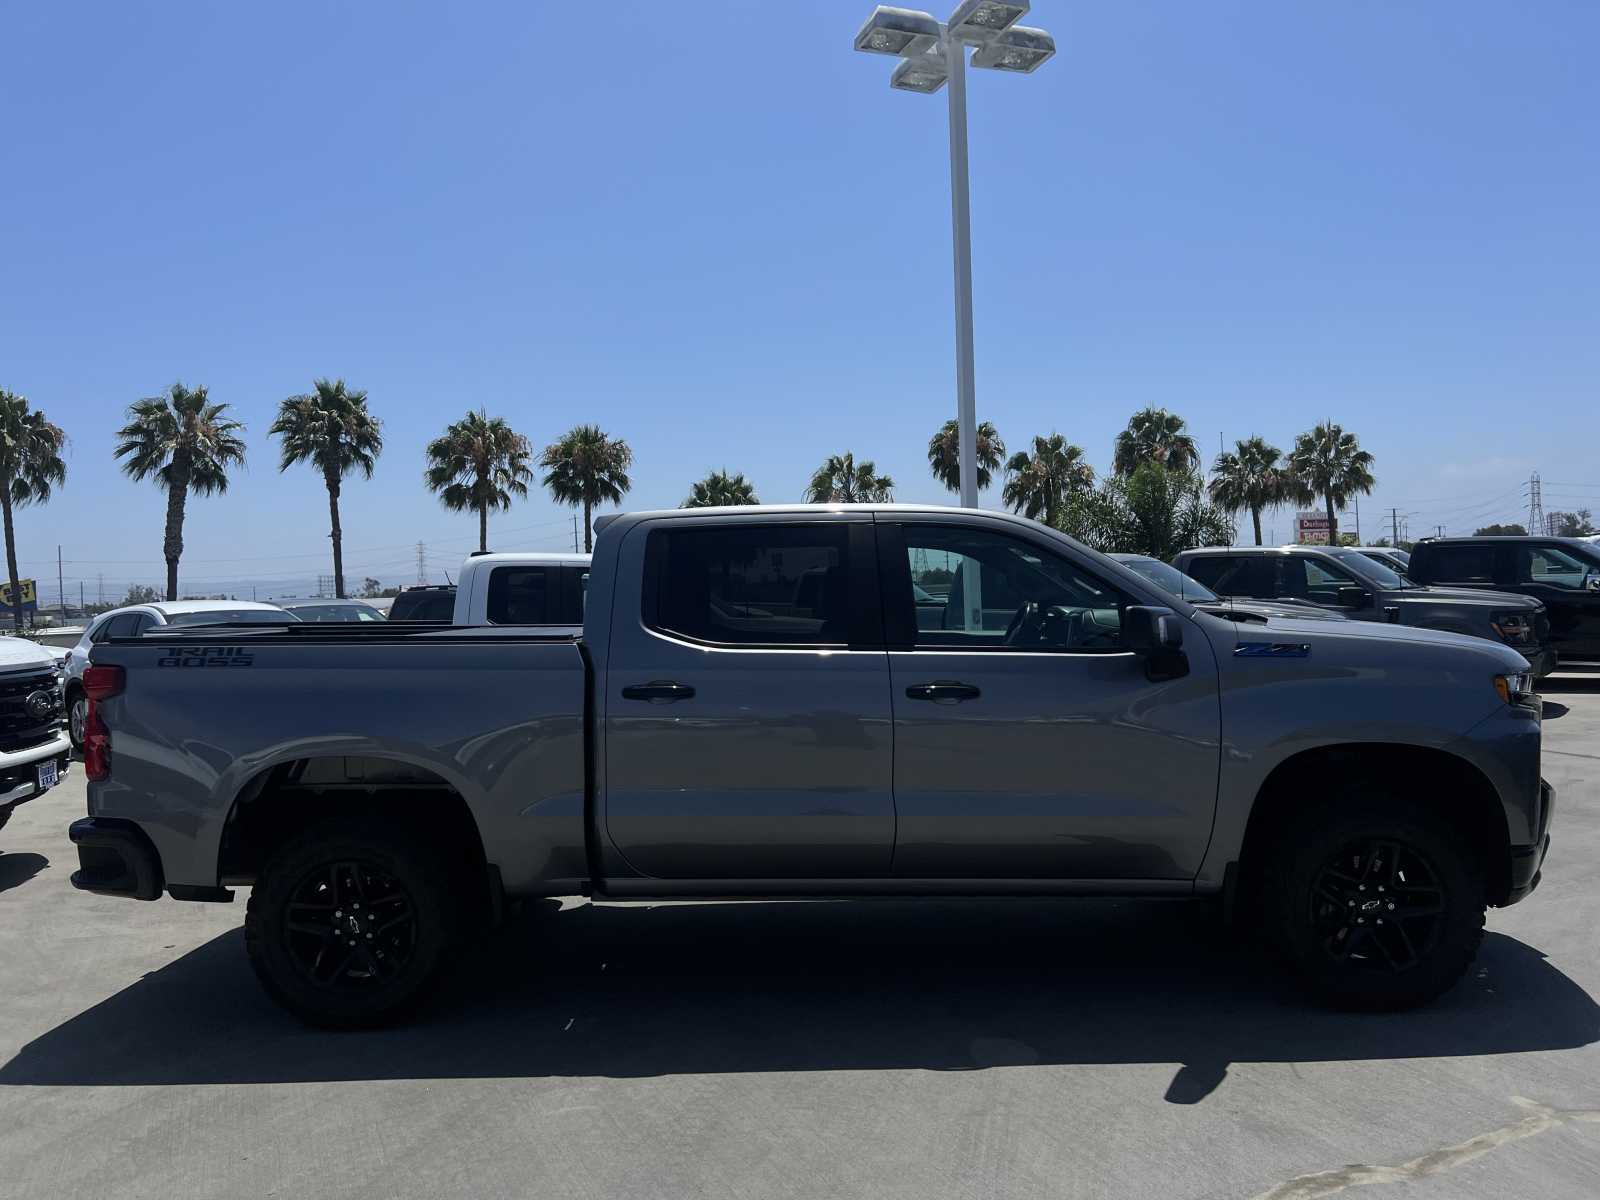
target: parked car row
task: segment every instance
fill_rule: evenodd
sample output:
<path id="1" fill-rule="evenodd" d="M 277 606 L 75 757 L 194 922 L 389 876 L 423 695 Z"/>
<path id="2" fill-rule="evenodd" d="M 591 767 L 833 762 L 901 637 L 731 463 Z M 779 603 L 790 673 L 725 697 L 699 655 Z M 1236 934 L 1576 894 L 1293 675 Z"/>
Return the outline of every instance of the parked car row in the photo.
<path id="1" fill-rule="evenodd" d="M 489 556 L 468 563 L 454 600 L 474 630 L 417 623 L 298 623 L 151 631 L 92 644 L 86 677 L 88 816 L 72 824 L 80 890 L 134 898 L 224 902 L 251 886 L 242 944 L 265 991 L 308 1023 L 370 1025 L 401 1015 L 445 969 L 453 947 L 519 897 L 584 895 L 614 900 L 802 896 L 1147 895 L 1208 899 L 1261 931 L 1319 1000 L 1362 1009 L 1425 1003 L 1466 973 L 1482 937 L 1485 908 L 1518 902 L 1539 884 L 1555 799 L 1540 777 L 1541 706 L 1511 620 L 1539 636 L 1541 608 L 1525 596 L 1414 590 L 1369 557 L 1311 550 L 1222 550 L 1179 557 L 1191 581 L 1154 562 L 1116 562 L 1045 526 L 1001 513 L 867 504 L 632 513 L 599 522 L 594 561 L 527 566 Z M 543 624 L 574 594 L 585 609 L 581 629 Z M 1476 637 L 1420 626 L 1453 619 Z"/>

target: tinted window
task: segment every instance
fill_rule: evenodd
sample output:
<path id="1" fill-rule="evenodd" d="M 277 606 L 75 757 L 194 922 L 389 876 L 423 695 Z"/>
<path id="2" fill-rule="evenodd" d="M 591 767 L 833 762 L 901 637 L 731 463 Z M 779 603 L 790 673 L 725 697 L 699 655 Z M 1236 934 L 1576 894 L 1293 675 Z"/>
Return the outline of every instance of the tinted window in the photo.
<path id="1" fill-rule="evenodd" d="M 916 607 L 917 647 L 1028 651 L 1047 650 L 1118 650 L 1121 646 L 1121 612 L 1130 601 L 1124 594 L 1066 560 L 1024 540 L 986 529 L 907 526 L 903 527 L 911 582 L 910 602 Z"/>
<path id="2" fill-rule="evenodd" d="M 395 599 L 390 611 L 389 621 L 449 622 L 454 618 L 455 588 L 441 588 L 424 590 L 402 591 Z"/>
<path id="3" fill-rule="evenodd" d="M 487 595 L 487 620 L 496 624 L 541 624 L 553 621 L 551 613 L 555 607 L 555 571 L 542 566 L 534 567 L 499 567 L 491 571 Z"/>
<path id="4" fill-rule="evenodd" d="M 105 641 L 110 635 L 110 628 L 112 623 L 116 618 L 112 617 L 99 620 L 89 631 L 89 639 L 91 643 L 98 644 Z"/>
<path id="5" fill-rule="evenodd" d="M 1589 563 L 1566 551 L 1548 546 L 1538 546 L 1525 549 L 1520 557 L 1519 580 L 1569 590 L 1582 590 L 1589 574 L 1600 570 L 1600 566 Z"/>
<path id="6" fill-rule="evenodd" d="M 1132 556 L 1117 558 L 1121 563 L 1171 594 L 1186 600 L 1203 602 L 1219 600 L 1217 595 L 1194 578 L 1165 563 L 1153 558 Z"/>
<path id="7" fill-rule="evenodd" d="M 1244 596 L 1270 600 L 1275 594 L 1274 571 L 1274 557 L 1263 555 L 1241 555 L 1237 556 L 1207 555 L 1195 557 L 1185 563 L 1185 572 L 1222 596 Z"/>
<path id="8" fill-rule="evenodd" d="M 847 645 L 850 619 L 848 528 L 842 525 L 729 525 L 652 531 L 647 548 L 645 622 L 660 630 L 708 642 L 759 645 Z"/>
<path id="9" fill-rule="evenodd" d="M 216 610 L 212 611 L 179 613 L 168 617 L 168 627 L 226 624 L 279 624 L 297 619 L 288 613 L 280 610 Z"/>
<path id="10" fill-rule="evenodd" d="M 1328 551 L 1329 556 L 1336 559 L 1359 579 L 1352 582 L 1363 580 L 1384 588 L 1393 589 L 1405 587 L 1405 582 L 1392 566 L 1373 556 L 1354 550 L 1335 550 Z"/>
<path id="11" fill-rule="evenodd" d="M 1494 579 L 1494 551 L 1493 547 L 1468 545 L 1442 546 L 1429 548 L 1426 560 L 1429 580 L 1448 583 L 1492 583 Z"/>
<path id="12" fill-rule="evenodd" d="M 134 613 L 125 613 L 112 618 L 107 622 L 103 634 L 96 637 L 96 641 L 102 641 L 108 638 L 124 638 L 136 636 L 139 632 L 140 614 Z"/>

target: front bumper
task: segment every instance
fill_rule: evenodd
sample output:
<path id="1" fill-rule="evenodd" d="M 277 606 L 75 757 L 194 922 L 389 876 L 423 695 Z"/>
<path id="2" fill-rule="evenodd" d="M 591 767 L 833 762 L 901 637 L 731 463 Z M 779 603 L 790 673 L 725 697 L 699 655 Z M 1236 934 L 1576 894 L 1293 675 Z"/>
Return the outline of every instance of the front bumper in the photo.
<path id="1" fill-rule="evenodd" d="M 1535 679 L 1541 679 L 1556 671 L 1558 664 L 1558 653 L 1554 648 L 1547 646 L 1529 649 L 1525 651 L 1519 650 L 1529 662 L 1531 671 Z"/>
<path id="2" fill-rule="evenodd" d="M 156 901 L 163 893 L 163 872 L 160 857 L 149 837 L 132 822 L 108 818 L 85 817 L 74 821 L 69 828 L 69 838 L 78 848 L 80 868 L 72 874 L 70 881 L 75 888 L 93 893 Z"/>
<path id="3" fill-rule="evenodd" d="M 0 752 L 0 811 L 39 797 L 49 789 L 39 787 L 38 770 L 40 766 L 53 760 L 56 766 L 58 784 L 66 775 L 70 767 L 70 739 L 63 733 L 49 741 L 14 752 Z"/>
<path id="4" fill-rule="evenodd" d="M 1532 845 L 1511 847 L 1509 887 L 1506 905 L 1515 903 L 1531 894 L 1538 886 L 1542 877 L 1542 865 L 1550 844 L 1550 827 L 1555 796 L 1554 790 L 1548 782 L 1540 779 L 1540 798 L 1539 835 Z"/>

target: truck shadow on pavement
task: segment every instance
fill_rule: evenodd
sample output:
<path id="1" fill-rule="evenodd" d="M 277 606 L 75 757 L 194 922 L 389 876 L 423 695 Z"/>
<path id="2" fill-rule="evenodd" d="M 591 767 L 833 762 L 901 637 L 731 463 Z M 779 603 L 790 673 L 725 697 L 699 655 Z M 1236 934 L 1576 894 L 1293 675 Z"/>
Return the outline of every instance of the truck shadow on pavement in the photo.
<path id="1" fill-rule="evenodd" d="M 645 1077 L 677 1074 L 894 1069 L 957 1071 L 1040 1064 L 1181 1063 L 1165 1097 L 1174 1103 L 1197 1103 L 1221 1084 L 1231 1063 L 1473 1056 L 1572 1048 L 1600 1040 L 1600 1007 L 1535 949 L 1506 935 L 1488 934 L 1472 974 L 1429 1009 L 1404 1014 L 1348 1015 L 1313 1008 L 1258 954 L 1232 947 L 1204 906 L 1158 901 L 880 901 L 543 907 L 520 916 L 470 949 L 412 1023 L 392 1030 L 339 1034 L 304 1029 L 262 996 L 248 968 L 238 930 L 219 936 L 30 1042 L 0 1070 L 0 1085 L 153 1085 L 491 1077 Z"/>
<path id="2" fill-rule="evenodd" d="M 0 892 L 22 885 L 35 877 L 39 872 L 48 868 L 50 864 L 49 859 L 42 855 L 30 852 L 0 852 Z"/>

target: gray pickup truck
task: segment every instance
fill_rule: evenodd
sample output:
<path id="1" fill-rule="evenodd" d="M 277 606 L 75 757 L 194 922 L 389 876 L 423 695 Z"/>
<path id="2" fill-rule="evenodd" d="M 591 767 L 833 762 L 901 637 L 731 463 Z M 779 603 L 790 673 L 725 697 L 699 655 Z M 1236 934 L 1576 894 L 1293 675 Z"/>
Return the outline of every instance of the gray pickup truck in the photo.
<path id="1" fill-rule="evenodd" d="M 247 955 L 268 993 L 309 1023 L 337 1026 L 379 1023 L 413 1003 L 466 932 L 490 925 L 508 898 L 582 894 L 597 898 L 1128 895 L 1211 898 L 1259 926 L 1322 1002 L 1369 1009 L 1423 1003 L 1454 984 L 1476 954 L 1486 907 L 1516 903 L 1538 884 L 1554 798 L 1540 778 L 1540 703 L 1517 652 L 1486 640 L 1399 626 L 1273 618 L 1245 623 L 1200 612 L 1123 566 L 1035 523 L 988 512 L 896 506 L 679 510 L 620 516 L 604 526 L 595 551 L 581 630 L 316 624 L 184 631 L 97 644 L 86 676 L 88 816 L 72 824 L 81 890 L 146 899 L 229 900 L 236 885 L 252 885 L 245 923 Z"/>
<path id="2" fill-rule="evenodd" d="M 1549 641 L 1550 621 L 1543 603 L 1514 593 L 1418 585 L 1356 548 L 1295 545 L 1279 547 L 1223 547 L 1184 551 L 1174 558 L 1172 566 L 1224 596 L 1298 604 L 1344 614 L 1352 620 L 1398 624 L 1460 633 L 1505 643 L 1526 657 L 1537 680 L 1555 670 L 1557 656 Z"/>

